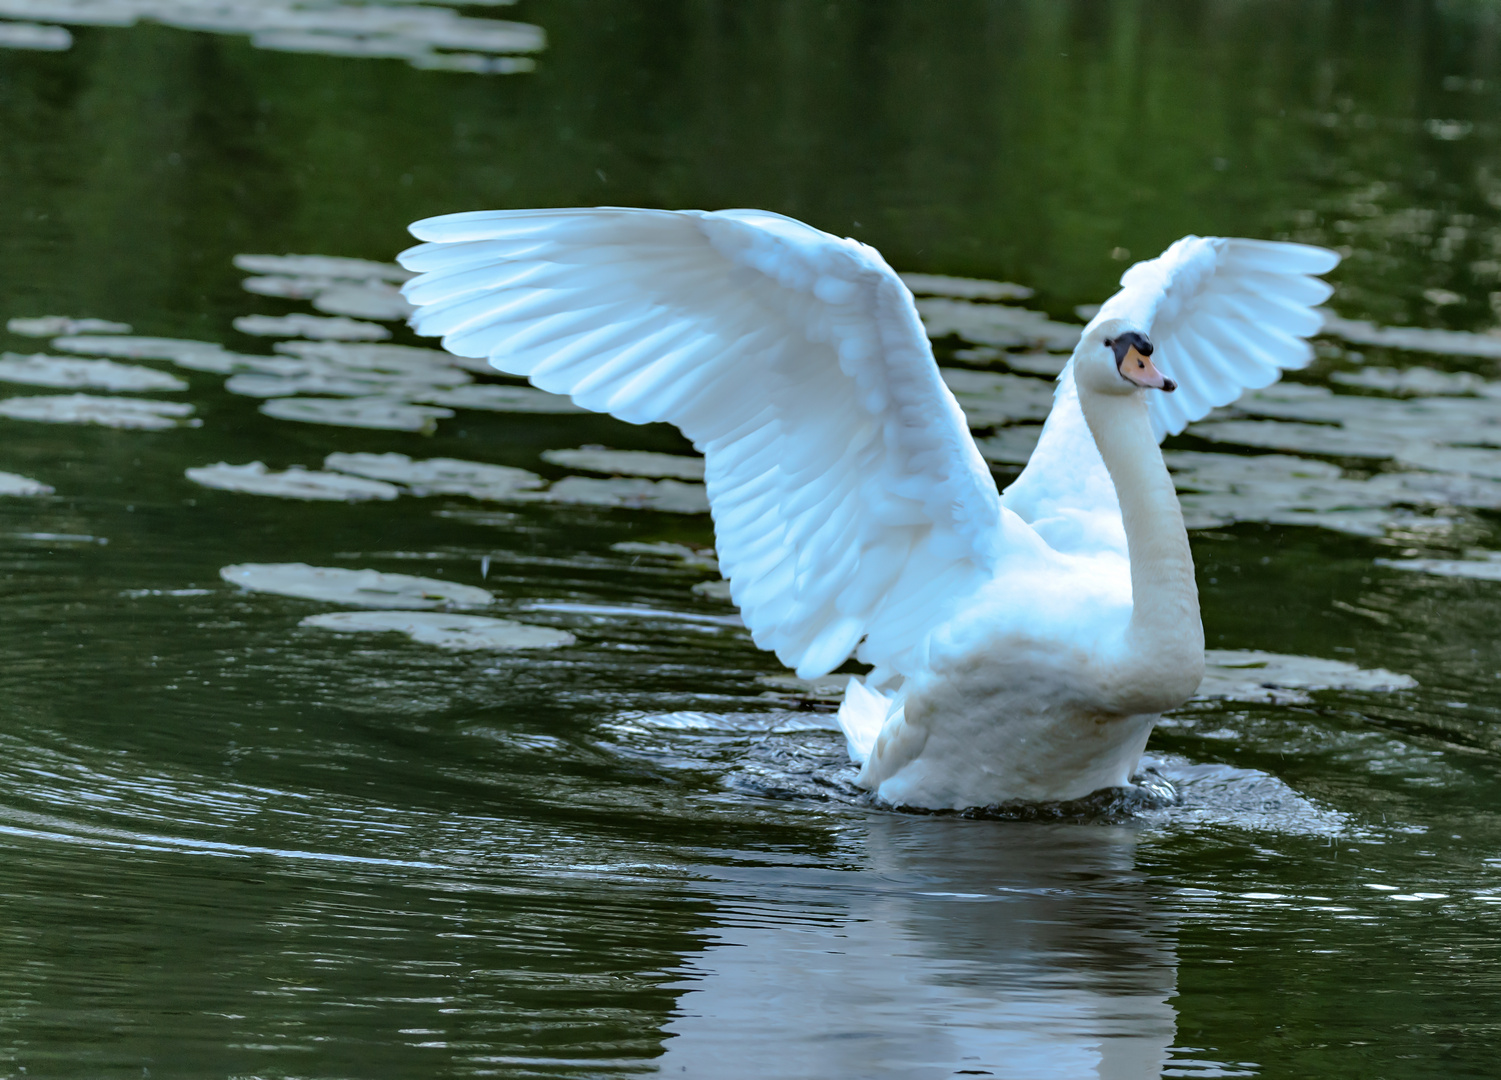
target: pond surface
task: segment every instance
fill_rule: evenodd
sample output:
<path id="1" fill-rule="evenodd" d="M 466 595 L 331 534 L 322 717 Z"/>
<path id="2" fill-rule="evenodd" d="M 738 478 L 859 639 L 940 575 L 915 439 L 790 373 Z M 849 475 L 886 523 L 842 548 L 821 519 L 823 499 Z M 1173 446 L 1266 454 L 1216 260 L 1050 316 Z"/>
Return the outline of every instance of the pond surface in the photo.
<path id="1" fill-rule="evenodd" d="M 1497 313 L 1501 306 L 1501 16 L 1491 3 L 953 2 L 770 4 L 542 0 L 375 13 L 402 24 L 353 25 L 346 5 L 290 1 L 208 18 L 187 0 L 100 5 L 0 1 L 0 319 L 64 316 L 130 325 L 16 324 L 0 373 L 0 626 L 0 1074 L 7 1077 L 864 1076 L 1429 1078 L 1494 1076 L 1501 1045 L 1501 528 Z M 1165 719 L 1149 746 L 1152 797 L 1007 820 L 889 813 L 856 792 L 828 711 L 753 646 L 718 588 L 690 447 L 670 429 L 630 427 L 425 354 L 352 350 L 340 340 L 416 346 L 390 297 L 407 221 L 463 208 L 596 204 L 773 209 L 877 245 L 898 270 L 1018 283 L 986 293 L 929 280 L 923 314 L 1002 485 L 1015 476 L 1081 305 L 1103 301 L 1124 267 L 1187 232 L 1303 239 L 1341 248 L 1332 331 L 1293 388 L 1215 417 L 1168 444 L 1192 525 L 1208 641 L 1223 664 L 1210 696 Z M 239 258 L 287 253 L 368 259 L 379 265 Z"/>

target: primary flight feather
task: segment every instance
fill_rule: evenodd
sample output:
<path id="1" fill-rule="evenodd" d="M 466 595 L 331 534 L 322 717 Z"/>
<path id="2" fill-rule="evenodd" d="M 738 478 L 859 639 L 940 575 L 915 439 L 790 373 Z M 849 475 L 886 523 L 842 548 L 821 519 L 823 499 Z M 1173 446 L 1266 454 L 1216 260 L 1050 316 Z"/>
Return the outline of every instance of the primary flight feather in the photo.
<path id="1" fill-rule="evenodd" d="M 874 669 L 850 685 L 840 716 L 864 784 L 894 804 L 941 808 L 1072 797 L 1127 783 L 1157 714 L 1192 695 L 1202 674 L 1202 638 L 1185 531 L 1156 441 L 1306 360 L 1328 286 L 1314 277 L 1337 264 L 1335 254 L 1305 245 L 1190 237 L 1125 273 L 1121 288 L 1084 330 L 1031 463 L 1002 496 L 938 370 L 909 291 L 874 249 L 766 211 L 666 211 L 602 208 L 462 213 L 417 222 L 410 229 L 424 243 L 402 254 L 417 333 L 441 336 L 445 347 L 630 422 L 672 422 L 703 452 L 720 565 L 754 640 L 807 678 L 828 673 L 853 654 Z"/>

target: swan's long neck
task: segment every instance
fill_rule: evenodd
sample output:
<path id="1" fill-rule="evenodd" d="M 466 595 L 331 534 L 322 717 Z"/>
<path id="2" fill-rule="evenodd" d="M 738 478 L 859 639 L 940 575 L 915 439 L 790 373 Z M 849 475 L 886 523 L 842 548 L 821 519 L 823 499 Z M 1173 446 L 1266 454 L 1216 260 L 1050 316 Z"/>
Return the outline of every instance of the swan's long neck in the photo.
<path id="1" fill-rule="evenodd" d="M 1080 404 L 1117 493 L 1127 540 L 1133 604 L 1120 655 L 1106 674 L 1107 687 L 1121 712 L 1154 713 L 1178 706 L 1196 691 L 1203 674 L 1203 634 L 1191 552 L 1177 496 L 1151 428 L 1144 392 L 1108 395 L 1080 385 Z"/>

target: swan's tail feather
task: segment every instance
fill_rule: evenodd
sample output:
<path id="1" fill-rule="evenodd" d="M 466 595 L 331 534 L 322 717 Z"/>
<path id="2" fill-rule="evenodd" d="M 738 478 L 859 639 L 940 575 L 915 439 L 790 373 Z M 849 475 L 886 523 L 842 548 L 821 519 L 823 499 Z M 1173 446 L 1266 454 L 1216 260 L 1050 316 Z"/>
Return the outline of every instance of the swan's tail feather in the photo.
<path id="1" fill-rule="evenodd" d="M 846 738 L 850 757 L 855 764 L 863 765 L 873 751 L 877 738 L 894 708 L 900 709 L 899 695 L 882 693 L 872 689 L 859 678 L 851 677 L 837 717 Z"/>

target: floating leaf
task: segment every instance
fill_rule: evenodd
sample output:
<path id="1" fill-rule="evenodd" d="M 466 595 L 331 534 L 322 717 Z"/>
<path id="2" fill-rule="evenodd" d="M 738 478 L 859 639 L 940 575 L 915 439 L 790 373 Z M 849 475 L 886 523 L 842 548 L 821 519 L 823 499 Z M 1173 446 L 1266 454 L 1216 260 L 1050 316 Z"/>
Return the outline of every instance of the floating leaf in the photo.
<path id="1" fill-rule="evenodd" d="M 262 462 L 257 461 L 242 465 L 223 463 L 184 470 L 187 479 L 207 487 L 259 495 L 306 500 L 353 502 L 357 501 L 394 499 L 402 492 L 394 485 L 375 480 L 363 479 L 335 472 L 310 471 L 294 465 L 284 472 L 271 472 Z"/>
<path id="2" fill-rule="evenodd" d="M 1501 337 L 1466 332 L 1408 327 L 1381 327 L 1365 321 L 1345 319 L 1325 310 L 1322 334 L 1341 338 L 1352 343 L 1445 355 L 1501 359 Z"/>
<path id="3" fill-rule="evenodd" d="M 319 292 L 312 302 L 316 309 L 330 314 L 385 321 L 405 320 L 415 312 L 415 306 L 409 303 L 395 287 L 368 282 L 367 284 L 344 284 Z"/>
<path id="4" fill-rule="evenodd" d="M 260 412 L 274 418 L 299 422 L 380 430 L 397 430 L 430 433 L 435 430 L 437 420 L 453 417 L 452 410 L 425 405 L 419 405 L 384 397 L 359 398 L 280 398 L 267 401 L 260 406 Z"/>
<path id="5" fill-rule="evenodd" d="M 240 564 L 223 567 L 219 574 L 225 581 L 250 591 L 380 609 L 429 609 L 447 607 L 483 607 L 493 603 L 493 597 L 484 589 L 430 578 L 374 571 L 312 566 L 304 563 Z"/>
<path id="6" fill-rule="evenodd" d="M 407 302 L 395 285 L 379 280 L 354 281 L 333 277 L 272 275 L 247 278 L 241 284 L 248 291 L 256 294 L 299 300 L 310 300 L 317 310 L 330 314 L 382 321 L 405 319 L 415 311 L 414 306 Z"/>
<path id="7" fill-rule="evenodd" d="M 815 679 L 803 679 L 791 674 L 767 674 L 758 676 L 755 681 L 769 690 L 760 697 L 776 700 L 784 700 L 794 704 L 815 704 L 835 707 L 841 703 L 851 677 L 846 674 L 834 674 Z"/>
<path id="8" fill-rule="evenodd" d="M 730 580 L 718 579 L 698 583 L 693 586 L 691 591 L 695 594 L 706 598 L 728 602 L 732 602 L 732 588 Z"/>
<path id="9" fill-rule="evenodd" d="M 664 541 L 622 541 L 611 545 L 611 550 L 621 553 L 665 560 L 690 568 L 718 571 L 719 565 L 716 554 L 712 549 L 693 548 L 682 544 Z"/>
<path id="10" fill-rule="evenodd" d="M 87 0 L 0 0 L 0 16 L 46 18 L 63 23 L 125 27 L 143 18 L 178 28 L 212 33 L 249 35 L 255 48 L 350 57 L 387 57 L 404 59 L 414 67 L 492 73 L 531 70 L 529 58 L 480 54 L 534 52 L 546 47 L 542 29 L 529 24 L 461 15 L 453 11 L 409 4 L 358 4 L 311 0 Z M 70 38 L 62 27 L 0 24 L 0 47 L 65 49 Z"/>
<path id="11" fill-rule="evenodd" d="M 415 275 L 396 264 L 348 257 L 315 255 L 269 255 L 241 254 L 234 257 L 233 264 L 236 268 L 255 274 L 278 275 L 329 282 L 342 281 L 384 281 L 400 283 L 410 280 Z"/>
<path id="12" fill-rule="evenodd" d="M 374 341 L 390 338 L 390 331 L 379 324 L 340 317 L 313 316 L 297 313 L 283 316 L 251 315 L 239 317 L 232 321 L 235 329 L 248 335 L 272 337 L 302 337 L 321 340 L 341 340 Z"/>
<path id="13" fill-rule="evenodd" d="M 1032 352 L 1030 353 L 1006 353 L 1002 358 L 1008 367 L 1014 370 L 1040 376 L 1055 377 L 1059 375 L 1070 359 L 1070 355 L 1062 353 Z"/>
<path id="14" fill-rule="evenodd" d="M 52 337 L 60 335 L 102 334 L 129 334 L 133 328 L 128 324 L 91 318 L 75 319 L 64 316 L 45 316 L 33 318 L 11 318 L 6 325 L 9 333 L 31 337 Z"/>
<path id="15" fill-rule="evenodd" d="M 1207 650 L 1205 678 L 1196 695 L 1196 700 L 1230 700 L 1252 703 L 1269 702 L 1283 704 L 1307 703 L 1309 691 L 1334 690 L 1369 692 L 1391 692 L 1415 687 L 1418 683 L 1409 676 L 1380 669 L 1363 669 L 1350 662 L 1249 650 Z"/>
<path id="16" fill-rule="evenodd" d="M 1459 560 L 1431 559 L 1375 559 L 1376 565 L 1404 571 L 1446 577 L 1452 577 L 1491 581 L 1501 581 L 1501 552 L 1474 552 L 1479 557 Z"/>
<path id="17" fill-rule="evenodd" d="M 73 39 L 71 33 L 63 26 L 18 22 L 0 22 L 0 48 L 20 49 L 42 51 L 65 51 L 71 47 Z"/>
<path id="18" fill-rule="evenodd" d="M 631 509 L 641 509 L 688 514 L 707 513 L 710 507 L 704 485 L 684 483 L 670 479 L 655 481 L 644 479 L 599 479 L 571 476 L 554 483 L 547 491 L 520 496 L 525 500 Z"/>
<path id="19" fill-rule="evenodd" d="M 1383 459 L 1393 457 L 1406 445 L 1408 440 L 1374 431 L 1353 431 L 1339 426 L 1272 421 L 1235 420 L 1199 423 L 1190 429 L 1190 434 L 1211 441 L 1329 456 Z"/>
<path id="20" fill-rule="evenodd" d="M 326 613 L 305 617 L 299 625 L 346 633 L 402 633 L 419 643 L 457 651 L 499 651 L 561 647 L 574 644 L 577 639 L 567 631 L 496 618 L 446 613 L 374 610 L 368 611 Z"/>
<path id="21" fill-rule="evenodd" d="M 1273 484 L 1302 484 L 1312 481 L 1334 481 L 1342 477 L 1342 469 L 1330 463 L 1285 455 L 1232 455 L 1173 450 L 1163 452 L 1164 461 L 1174 475 L 1175 484 L 1180 491 L 1209 492 L 1229 492 L 1263 487 Z"/>
<path id="22" fill-rule="evenodd" d="M 53 494 L 55 489 L 48 485 L 36 480 L 17 474 L 6 472 L 0 472 L 0 496 L 33 497 Z"/>
<path id="23" fill-rule="evenodd" d="M 1025 465 L 1030 459 L 1042 431 L 1042 425 L 1024 425 L 1000 428 L 994 435 L 974 440 L 982 456 L 988 462 L 996 464 Z"/>
<path id="24" fill-rule="evenodd" d="M 1481 392 L 1489 385 L 1481 376 L 1467 372 L 1447 372 L 1421 367 L 1402 369 L 1386 367 L 1366 367 L 1353 372 L 1336 371 L 1330 375 L 1331 381 L 1339 384 L 1409 396 L 1467 395 Z"/>
<path id="25" fill-rule="evenodd" d="M 39 354 L 25 355 L 0 353 L 0 381 L 63 388 L 94 388 L 115 391 L 180 391 L 188 388 L 188 383 L 168 373 L 136 365 L 126 365 L 107 360 L 83 360 Z"/>
<path id="26" fill-rule="evenodd" d="M 942 368 L 939 373 L 962 407 L 971 428 L 985 428 L 1024 421 L 1044 421 L 1053 405 L 1054 385 L 1044 380 L 1006 373 L 954 368 Z"/>
<path id="27" fill-rule="evenodd" d="M 553 394 L 528 386 L 487 384 L 463 386 L 449 390 L 432 391 L 414 399 L 427 403 L 455 408 L 514 413 L 564 414 L 586 412 L 564 395 Z"/>
<path id="28" fill-rule="evenodd" d="M 545 461 L 566 467 L 607 474 L 648 477 L 668 477 L 677 479 L 702 481 L 704 477 L 704 460 L 700 457 L 641 451 L 622 451 L 599 447 L 584 447 L 577 449 L 551 450 L 543 451 L 541 457 Z"/>
<path id="29" fill-rule="evenodd" d="M 333 368 L 351 371 L 384 373 L 422 379 L 437 385 L 458 385 L 469 381 L 466 377 L 456 376 L 454 371 L 465 367 L 464 359 L 439 350 L 386 343 L 354 343 L 339 341 L 278 341 L 273 347 L 276 352 L 295 357 L 309 364 L 305 371 L 319 371 Z M 483 367 L 486 373 L 496 374 L 487 364 Z"/>
<path id="30" fill-rule="evenodd" d="M 912 293 L 918 295 L 947 297 L 969 300 L 1023 300 L 1032 297 L 1034 290 L 1024 286 L 1007 282 L 933 274 L 903 272 L 898 275 Z"/>
<path id="31" fill-rule="evenodd" d="M 1364 482 L 1369 488 L 1387 491 L 1393 504 L 1463 507 L 1482 509 L 1501 509 L 1501 481 L 1468 476 L 1421 472 L 1381 473 Z"/>
<path id="32" fill-rule="evenodd" d="M 954 335 L 974 344 L 1007 347 L 1025 346 L 1060 351 L 1070 351 L 1077 345 L 1082 327 L 1053 322 L 1042 312 L 996 304 L 972 303 L 964 300 L 937 298 L 916 300 L 916 304 L 928 336 L 935 339 Z"/>
<path id="33" fill-rule="evenodd" d="M 126 336 L 97 336 L 90 334 L 61 336 L 52 342 L 52 347 L 64 352 L 129 359 L 153 359 L 177 362 L 190 357 L 224 357 L 225 371 L 233 370 L 232 363 L 236 356 L 215 343 L 186 339 Z"/>
<path id="34" fill-rule="evenodd" d="M 425 372 L 420 375 L 395 375 L 379 372 L 342 369 L 302 374 L 291 377 L 259 374 L 237 374 L 226 381 L 225 387 L 230 393 L 259 398 L 288 397 L 303 395 L 317 395 L 355 397 L 380 396 L 401 400 L 430 393 L 436 386 L 464 384 L 470 377 L 467 372 L 449 368 L 439 372 Z"/>
<path id="35" fill-rule="evenodd" d="M 542 478 L 526 470 L 504 466 L 446 458 L 415 460 L 400 453 L 335 453 L 327 456 L 323 465 L 327 469 L 404 485 L 416 495 L 448 494 L 468 496 L 479 499 L 505 500 L 517 492 L 543 486 Z"/>
<path id="36" fill-rule="evenodd" d="M 1417 444 L 1404 447 L 1396 456 L 1401 463 L 1437 472 L 1452 473 L 1481 478 L 1501 479 L 1501 449 L 1468 448 Z"/>
<path id="37" fill-rule="evenodd" d="M 195 427 L 200 421 L 185 421 L 195 410 L 191 404 L 135 398 L 102 397 L 82 394 L 62 396 L 40 396 L 18 397 L 0 400 L 0 415 L 15 419 L 54 423 L 91 424 L 120 429 L 161 430 L 179 426 L 184 423 Z"/>

